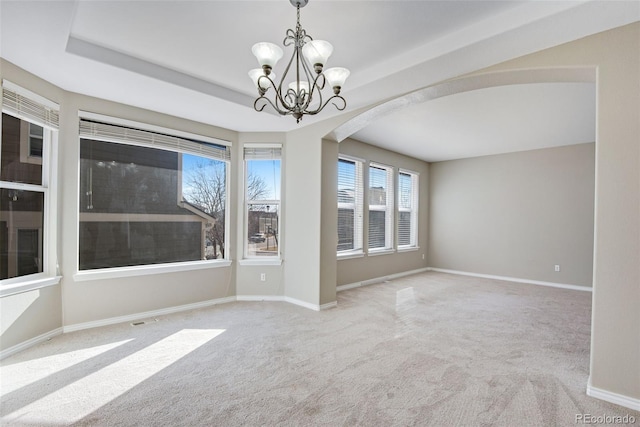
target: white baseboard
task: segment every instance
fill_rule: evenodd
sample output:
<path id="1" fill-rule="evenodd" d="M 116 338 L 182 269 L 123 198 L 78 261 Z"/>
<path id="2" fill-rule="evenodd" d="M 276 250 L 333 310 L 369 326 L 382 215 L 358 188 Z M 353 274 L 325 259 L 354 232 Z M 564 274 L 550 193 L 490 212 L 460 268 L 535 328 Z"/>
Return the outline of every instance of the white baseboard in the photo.
<path id="1" fill-rule="evenodd" d="M 238 301 L 282 301 L 294 304 L 317 311 L 327 308 L 331 308 L 333 303 L 326 304 L 322 306 L 309 303 L 289 297 L 268 295 L 264 296 L 260 295 L 238 295 L 195 303 L 138 313 L 76 324 L 64 326 L 62 331 L 65 333 L 87 329 L 121 323 L 129 322 L 190 310 L 208 307 L 214 305 Z"/>
<path id="2" fill-rule="evenodd" d="M 236 298 L 237 301 L 263 301 L 280 302 L 285 301 L 284 296 L 268 295 L 237 295 Z"/>
<path id="3" fill-rule="evenodd" d="M 214 305 L 237 301 L 236 300 L 236 296 L 228 297 L 210 300 L 189 304 L 177 306 L 156 310 L 104 319 L 88 322 L 64 326 L 63 329 L 64 333 L 104 326 L 121 323 L 135 321 L 147 318 L 154 317 L 190 310 L 208 307 Z"/>
<path id="4" fill-rule="evenodd" d="M 293 304 L 310 309 L 316 311 L 320 311 L 321 309 L 320 305 L 316 304 L 309 303 L 304 301 L 289 297 L 284 297 L 284 301 Z"/>
<path id="5" fill-rule="evenodd" d="M 591 378 L 589 379 L 586 392 L 588 396 L 615 404 L 621 406 L 637 411 L 640 411 L 640 399 L 630 397 L 605 390 L 594 387 L 591 384 Z"/>
<path id="6" fill-rule="evenodd" d="M 337 301 L 333 301 L 335 302 L 332 302 L 320 305 L 319 308 L 320 311 L 329 309 L 337 307 Z"/>
<path id="7" fill-rule="evenodd" d="M 51 331 L 40 335 L 3 350 L 0 353 L 0 360 L 31 347 L 48 340 L 54 337 L 63 333 L 63 328 L 57 328 Z"/>
<path id="8" fill-rule="evenodd" d="M 366 280 L 359 282 L 337 286 L 336 290 L 339 292 L 359 287 L 383 282 L 411 275 L 422 273 L 431 270 L 429 267 L 424 268 L 402 272 L 389 275 Z"/>
<path id="9" fill-rule="evenodd" d="M 492 279 L 513 282 L 531 284 L 559 288 L 575 290 L 581 291 L 592 292 L 592 288 L 591 287 L 566 284 L 551 282 L 533 280 L 510 277 L 492 275 L 475 273 L 431 267 L 431 271 L 460 275 Z"/>
<path id="10" fill-rule="evenodd" d="M 249 295 L 238 295 L 237 298 L 238 301 L 274 301 L 285 302 L 293 304 L 309 309 L 316 311 L 319 311 L 332 308 L 337 306 L 337 301 L 321 305 L 309 303 L 304 301 L 289 297 L 285 296 L 271 296 Z"/>

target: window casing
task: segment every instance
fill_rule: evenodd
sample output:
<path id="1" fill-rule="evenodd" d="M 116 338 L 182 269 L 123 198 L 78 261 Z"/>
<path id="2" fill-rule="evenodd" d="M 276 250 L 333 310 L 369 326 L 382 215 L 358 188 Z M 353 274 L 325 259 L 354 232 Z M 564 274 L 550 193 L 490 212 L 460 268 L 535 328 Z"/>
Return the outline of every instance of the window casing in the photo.
<path id="1" fill-rule="evenodd" d="M 281 172 L 281 145 L 255 144 L 246 144 L 244 148 L 244 191 L 245 209 L 244 246 L 244 259 L 280 259 L 280 244 Z"/>
<path id="2" fill-rule="evenodd" d="M 347 157 L 340 157 L 338 161 L 338 186 L 337 190 L 338 224 L 338 240 L 337 251 L 339 256 L 344 256 L 357 253 L 362 253 L 363 245 L 363 162 L 358 160 Z"/>
<path id="3" fill-rule="evenodd" d="M 0 141 L 0 280 L 3 294 L 18 291 L 26 284 L 40 283 L 54 277 L 56 273 L 56 256 L 55 252 L 56 222 L 54 213 L 56 209 L 55 172 L 58 125 L 58 105 L 3 80 L 2 103 L 2 136 Z M 24 146 L 33 137 L 38 140 L 37 161 L 32 161 L 25 155 Z"/>
<path id="4" fill-rule="evenodd" d="M 389 166 L 373 163 L 369 165 L 369 198 L 368 205 L 369 209 L 368 232 L 368 246 L 369 252 L 393 250 L 393 239 L 394 227 L 393 216 L 394 212 L 393 181 L 393 168 Z"/>
<path id="5" fill-rule="evenodd" d="M 398 179 L 398 249 L 405 249 L 417 247 L 418 203 L 419 198 L 418 185 L 418 179 L 419 175 L 417 173 L 404 170 L 399 171 Z"/>
<path id="6" fill-rule="evenodd" d="M 229 148 L 223 145 L 123 126 L 80 119 L 80 162 L 79 271 L 219 259 L 227 258 L 226 230 Z"/>

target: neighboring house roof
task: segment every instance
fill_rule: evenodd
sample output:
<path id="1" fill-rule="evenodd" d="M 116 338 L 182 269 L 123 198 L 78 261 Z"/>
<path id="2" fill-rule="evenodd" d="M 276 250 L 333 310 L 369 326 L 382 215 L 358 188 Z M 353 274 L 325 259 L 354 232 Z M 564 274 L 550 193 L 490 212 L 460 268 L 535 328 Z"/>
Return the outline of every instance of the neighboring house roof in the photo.
<path id="1" fill-rule="evenodd" d="M 206 212 L 200 207 L 189 202 L 184 199 L 177 203 L 179 207 L 186 209 L 199 216 L 214 224 L 218 221 L 215 218 Z"/>

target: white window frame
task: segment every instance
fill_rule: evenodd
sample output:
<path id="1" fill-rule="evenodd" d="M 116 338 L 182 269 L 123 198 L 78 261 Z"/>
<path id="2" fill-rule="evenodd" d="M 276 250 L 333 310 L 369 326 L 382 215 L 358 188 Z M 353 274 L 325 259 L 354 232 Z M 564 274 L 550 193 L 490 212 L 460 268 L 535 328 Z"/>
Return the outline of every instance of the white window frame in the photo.
<path id="1" fill-rule="evenodd" d="M 215 160 L 224 160 L 227 164 L 225 170 L 226 190 L 227 200 L 225 204 L 225 259 L 199 260 L 157 264 L 143 264 L 134 266 L 118 267 L 84 270 L 79 270 L 79 257 L 76 258 L 76 272 L 73 277 L 76 281 L 99 280 L 113 278 L 128 277 L 176 271 L 186 271 L 210 268 L 227 267 L 231 265 L 229 250 L 229 210 L 230 142 L 219 139 L 110 116 L 79 110 L 80 128 L 79 139 L 91 139 L 105 142 L 159 149 L 179 153 L 186 153 Z M 217 157 L 199 142 L 205 142 L 222 146 L 226 146 L 226 158 Z M 105 126 L 94 126 L 83 122 L 82 120 L 102 122 Z M 122 134 L 112 127 L 131 128 Z M 116 131 L 112 136 L 106 136 L 110 133 L 109 128 Z M 79 240 L 76 251 L 79 255 Z"/>
<path id="2" fill-rule="evenodd" d="M 243 259 L 239 262 L 243 265 L 281 263 L 281 243 L 282 215 L 282 185 L 283 177 L 282 144 L 262 143 L 245 143 L 243 149 L 243 185 L 244 213 L 243 230 L 242 234 L 243 238 Z M 246 149 L 260 149 L 273 150 L 280 153 L 273 160 L 280 160 L 280 188 L 276 189 L 280 195 L 280 199 L 260 199 L 250 200 L 248 197 L 248 172 L 247 161 L 261 161 L 257 158 L 249 159 L 245 158 Z M 278 218 L 277 234 L 278 246 L 277 254 L 271 255 L 249 255 L 249 211 L 251 205 L 260 205 L 277 206 Z"/>
<path id="3" fill-rule="evenodd" d="M 398 172 L 398 176 L 397 180 L 398 186 L 397 192 L 398 196 L 398 200 L 397 204 L 398 208 L 398 250 L 403 250 L 418 249 L 418 218 L 419 196 L 419 173 L 401 168 Z M 409 244 L 405 245 L 400 244 L 399 228 L 400 212 L 410 212 L 410 239 Z M 400 186 L 400 175 L 410 176 L 411 182 L 410 207 L 407 208 L 402 206 L 400 199 L 401 195 Z"/>
<path id="4" fill-rule="evenodd" d="M 23 121 L 43 127 L 43 149 L 42 158 L 38 158 L 38 163 L 42 165 L 42 175 L 41 184 L 28 184 L 6 181 L 0 181 L 0 188 L 35 192 L 42 193 L 44 198 L 42 228 L 39 232 L 42 238 L 38 245 L 42 245 L 42 258 L 41 262 L 42 272 L 0 280 L 0 297 L 24 292 L 58 284 L 61 278 L 58 274 L 57 267 L 57 224 L 55 212 L 57 212 L 57 170 L 58 148 L 58 117 L 59 105 L 41 96 L 3 79 L 2 84 L 2 113 L 15 117 Z M 0 117 L 0 130 L 3 123 Z"/>
<path id="5" fill-rule="evenodd" d="M 371 248 L 369 241 L 368 244 L 368 254 L 376 254 L 394 252 L 394 214 L 395 210 L 394 185 L 394 167 L 374 162 L 369 162 L 369 173 L 367 189 L 368 199 L 368 226 L 370 223 L 370 213 L 373 211 L 385 211 L 385 246 L 380 248 Z M 372 168 L 381 169 L 386 171 L 386 205 L 380 205 L 372 204 L 370 199 L 371 181 L 371 176 L 370 172 Z"/>
<path id="6" fill-rule="evenodd" d="M 343 161 L 355 164 L 355 172 L 354 181 L 355 185 L 354 192 L 354 202 L 350 203 L 340 202 L 338 197 L 337 209 L 350 209 L 354 211 L 354 230 L 353 237 L 354 249 L 337 250 L 337 254 L 338 258 L 358 257 L 364 254 L 363 248 L 364 222 L 364 180 L 363 173 L 365 161 L 357 158 L 345 155 L 339 155 L 338 162 Z"/>

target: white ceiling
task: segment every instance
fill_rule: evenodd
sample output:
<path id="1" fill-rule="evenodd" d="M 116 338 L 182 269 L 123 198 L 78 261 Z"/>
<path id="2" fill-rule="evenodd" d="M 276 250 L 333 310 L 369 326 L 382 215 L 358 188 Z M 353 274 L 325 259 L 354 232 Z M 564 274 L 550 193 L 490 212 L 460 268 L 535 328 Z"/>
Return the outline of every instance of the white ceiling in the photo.
<path id="1" fill-rule="evenodd" d="M 383 117 L 354 134 L 353 138 L 431 162 L 591 142 L 595 142 L 595 85 L 591 83 L 541 83 L 502 86 L 476 90 L 443 97 L 406 108 Z"/>
<path id="2" fill-rule="evenodd" d="M 256 91 L 246 73 L 258 65 L 249 49 L 257 40 L 281 43 L 287 29 L 295 26 L 295 10 L 288 1 L 180 1 L 22 1 L 0 0 L 0 56 L 21 67 L 67 90 L 241 131 L 288 131 L 341 113 L 327 109 L 317 117 L 306 117 L 298 125 L 293 118 L 252 111 Z M 428 86 L 500 62 L 615 27 L 640 20 L 640 1 L 610 1 L 349 1 L 312 0 L 301 11 L 301 24 L 314 38 L 330 40 L 335 49 L 328 66 L 346 66 L 352 73 L 343 90 L 350 111 L 373 105 Z M 476 90 L 423 103 L 389 115 L 354 134 L 354 138 L 430 161 L 594 141 L 595 99 L 593 84 L 547 83 Z"/>

